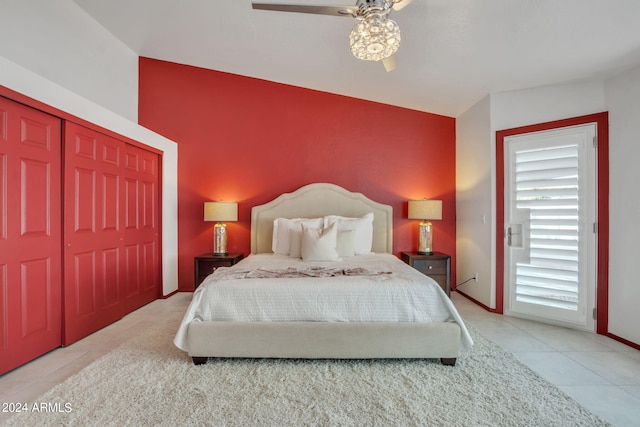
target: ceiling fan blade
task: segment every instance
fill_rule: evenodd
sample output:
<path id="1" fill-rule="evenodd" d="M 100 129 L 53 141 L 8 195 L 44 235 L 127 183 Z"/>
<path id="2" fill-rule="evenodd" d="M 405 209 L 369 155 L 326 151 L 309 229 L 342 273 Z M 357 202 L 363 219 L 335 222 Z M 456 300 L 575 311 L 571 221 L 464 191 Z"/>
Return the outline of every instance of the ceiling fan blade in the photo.
<path id="1" fill-rule="evenodd" d="M 253 9 L 274 11 L 319 14 L 350 17 L 356 16 L 355 15 L 357 8 L 353 6 L 318 6 L 304 5 L 282 4 L 260 3 L 252 3 Z"/>
<path id="2" fill-rule="evenodd" d="M 392 8 L 397 11 L 400 10 L 412 2 L 412 0 L 395 0 L 397 1 L 393 4 Z"/>
<path id="3" fill-rule="evenodd" d="M 389 72 L 393 71 L 396 67 L 396 62 L 395 55 L 392 55 L 388 57 L 381 60 L 384 66 L 386 71 Z"/>

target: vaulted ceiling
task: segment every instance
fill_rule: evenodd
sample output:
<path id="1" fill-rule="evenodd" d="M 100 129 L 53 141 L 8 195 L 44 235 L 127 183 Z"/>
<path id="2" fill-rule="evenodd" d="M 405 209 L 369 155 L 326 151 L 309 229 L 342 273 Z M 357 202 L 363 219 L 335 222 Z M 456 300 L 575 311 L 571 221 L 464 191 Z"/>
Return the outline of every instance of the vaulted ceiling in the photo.
<path id="1" fill-rule="evenodd" d="M 249 0 L 73 0 L 85 11 L 140 56 L 153 58 L 232 73 L 455 117 L 490 93 L 569 82 L 603 79 L 640 64 L 640 0 L 415 0 L 402 10 L 392 12 L 390 17 L 400 25 L 402 38 L 395 71 L 387 73 L 380 63 L 359 60 L 352 56 L 349 47 L 349 34 L 355 23 L 354 18 L 254 10 Z M 356 0 L 281 0 L 272 2 L 312 5 L 354 5 Z"/>

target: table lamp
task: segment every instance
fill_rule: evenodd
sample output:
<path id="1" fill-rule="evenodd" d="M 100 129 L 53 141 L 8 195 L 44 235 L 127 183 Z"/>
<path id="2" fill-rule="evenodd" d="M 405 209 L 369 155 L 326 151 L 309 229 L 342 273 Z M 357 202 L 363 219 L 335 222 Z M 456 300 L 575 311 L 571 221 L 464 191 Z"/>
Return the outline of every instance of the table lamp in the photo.
<path id="1" fill-rule="evenodd" d="M 223 221 L 237 221 L 238 217 L 237 203 L 233 202 L 204 202 L 204 221 L 215 221 L 216 223 L 213 230 L 213 251 L 214 255 L 227 255 L 227 238 L 226 225 Z"/>
<path id="2" fill-rule="evenodd" d="M 432 223 L 427 220 L 442 220 L 442 200 L 410 200 L 408 203 L 408 218 L 421 220 L 419 227 L 419 242 L 418 253 L 430 255 L 433 254 L 433 248 L 432 244 L 433 240 L 432 231 Z"/>

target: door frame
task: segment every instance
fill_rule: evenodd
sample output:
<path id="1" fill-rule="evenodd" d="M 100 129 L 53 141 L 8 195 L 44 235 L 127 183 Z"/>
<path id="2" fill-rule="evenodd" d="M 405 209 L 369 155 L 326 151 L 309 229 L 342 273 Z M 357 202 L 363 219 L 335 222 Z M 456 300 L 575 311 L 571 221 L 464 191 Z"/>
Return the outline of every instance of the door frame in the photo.
<path id="1" fill-rule="evenodd" d="M 609 152 L 608 145 L 609 141 L 608 112 L 594 114 L 514 128 L 496 131 L 496 307 L 495 312 L 502 314 L 504 310 L 504 288 L 505 284 L 504 263 L 505 250 L 504 245 L 505 222 L 504 213 L 504 187 L 505 183 L 504 170 L 504 141 L 506 137 L 592 123 L 597 123 L 597 141 L 596 166 L 598 175 L 597 180 L 597 239 L 596 254 L 597 258 L 596 287 L 596 333 L 601 334 L 608 334 L 608 283 L 609 237 Z"/>

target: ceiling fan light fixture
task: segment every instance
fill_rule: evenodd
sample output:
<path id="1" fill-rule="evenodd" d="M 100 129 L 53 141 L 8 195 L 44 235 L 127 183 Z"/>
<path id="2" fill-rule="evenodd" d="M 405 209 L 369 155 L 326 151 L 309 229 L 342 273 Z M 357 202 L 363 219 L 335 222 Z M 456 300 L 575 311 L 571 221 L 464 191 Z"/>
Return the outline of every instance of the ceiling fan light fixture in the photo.
<path id="1" fill-rule="evenodd" d="M 359 59 L 373 61 L 378 61 L 390 57 L 398 50 L 400 43 L 400 30 L 398 24 L 392 20 L 387 18 L 386 13 L 369 13 L 357 23 L 352 30 L 350 36 L 350 45 L 352 54 Z"/>

